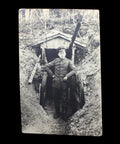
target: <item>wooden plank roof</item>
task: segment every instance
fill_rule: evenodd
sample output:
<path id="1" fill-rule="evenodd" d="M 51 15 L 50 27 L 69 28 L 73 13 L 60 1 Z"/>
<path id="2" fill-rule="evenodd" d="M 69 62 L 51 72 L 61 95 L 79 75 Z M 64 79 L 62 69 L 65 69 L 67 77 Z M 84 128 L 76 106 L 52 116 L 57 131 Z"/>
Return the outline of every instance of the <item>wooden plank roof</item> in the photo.
<path id="1" fill-rule="evenodd" d="M 44 36 L 39 37 L 39 40 L 38 38 L 34 45 L 41 44 L 51 40 L 59 37 L 63 39 L 65 39 L 65 40 L 70 42 L 72 37 L 72 35 L 63 33 L 63 32 L 58 31 L 54 30 L 55 31 L 52 31 L 43 35 Z M 78 47 L 81 46 L 79 47 L 83 46 L 81 47 L 86 47 L 86 44 L 85 43 L 81 43 L 77 37 L 76 40 L 75 39 L 74 44 L 78 46 Z"/>

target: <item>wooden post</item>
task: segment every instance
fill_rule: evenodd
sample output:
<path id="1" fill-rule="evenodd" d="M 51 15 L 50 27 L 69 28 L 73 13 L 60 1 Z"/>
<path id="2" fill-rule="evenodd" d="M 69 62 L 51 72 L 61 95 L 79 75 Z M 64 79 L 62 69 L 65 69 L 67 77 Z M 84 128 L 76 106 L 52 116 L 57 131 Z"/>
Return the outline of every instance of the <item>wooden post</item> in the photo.
<path id="1" fill-rule="evenodd" d="M 79 29 L 81 25 L 79 22 L 76 27 L 73 35 L 69 46 L 69 49 L 73 48 L 72 47 L 76 37 Z"/>
<path id="2" fill-rule="evenodd" d="M 28 84 L 31 84 L 33 80 L 33 78 L 36 72 L 36 70 L 39 65 L 40 64 L 36 63 L 30 77 L 28 81 Z"/>
<path id="3" fill-rule="evenodd" d="M 42 51 L 42 59 L 45 65 L 47 63 L 47 59 L 45 49 L 44 47 L 41 47 Z"/>
<path id="4" fill-rule="evenodd" d="M 38 62 L 37 62 L 34 67 L 32 72 L 28 81 L 28 84 L 31 84 L 33 80 L 33 78 L 36 72 L 36 69 L 40 66 Z M 38 61 L 39 59 L 40 61 L 41 56 L 40 54 Z"/>
<path id="5" fill-rule="evenodd" d="M 72 49 L 72 55 L 71 59 L 74 64 L 75 56 L 75 48 L 76 50 L 75 44 Z"/>

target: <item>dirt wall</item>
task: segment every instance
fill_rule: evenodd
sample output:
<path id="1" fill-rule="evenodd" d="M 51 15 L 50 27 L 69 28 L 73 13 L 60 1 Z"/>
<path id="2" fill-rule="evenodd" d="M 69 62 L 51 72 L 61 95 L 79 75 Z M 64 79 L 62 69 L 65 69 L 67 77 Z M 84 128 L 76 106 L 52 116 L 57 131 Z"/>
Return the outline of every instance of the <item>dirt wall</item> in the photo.
<path id="1" fill-rule="evenodd" d="M 78 110 L 71 118 L 69 122 L 69 134 L 72 135 L 76 135 L 101 136 L 102 134 L 102 115 L 101 90 L 101 85 L 100 60 L 100 48 L 98 47 L 95 51 L 85 58 L 84 60 L 78 67 L 79 70 L 77 74 L 78 79 L 82 79 L 84 87 L 85 100 L 85 104 L 83 108 L 83 109 Z"/>

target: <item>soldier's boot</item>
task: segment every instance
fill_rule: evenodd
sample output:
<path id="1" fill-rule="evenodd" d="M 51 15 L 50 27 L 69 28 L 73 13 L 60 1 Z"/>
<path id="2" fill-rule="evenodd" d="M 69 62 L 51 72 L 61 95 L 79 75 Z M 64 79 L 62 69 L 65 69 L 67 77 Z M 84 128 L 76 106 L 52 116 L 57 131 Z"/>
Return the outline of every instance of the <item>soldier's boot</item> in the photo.
<path id="1" fill-rule="evenodd" d="M 53 91 L 54 89 L 53 93 L 54 99 L 55 113 L 54 117 L 56 120 L 59 116 L 60 118 L 60 94 L 59 90 L 58 90 L 54 88 Z"/>
<path id="2" fill-rule="evenodd" d="M 56 103 L 55 106 L 55 113 L 54 117 L 56 120 L 59 116 L 60 118 L 60 107 L 59 103 Z"/>
<path id="3" fill-rule="evenodd" d="M 66 122 L 68 119 L 67 114 L 62 112 L 60 117 L 62 117 L 60 118 Z"/>
<path id="4" fill-rule="evenodd" d="M 68 102 L 68 93 L 67 89 L 63 89 L 62 93 L 61 106 L 61 119 L 64 119 L 62 120 L 67 121 L 68 118 L 67 114 Z"/>
<path id="5" fill-rule="evenodd" d="M 44 89 L 41 89 L 40 101 L 40 105 L 44 108 L 45 108 L 45 96 L 46 94 Z"/>
<path id="6" fill-rule="evenodd" d="M 56 119 L 60 117 L 60 111 L 59 107 L 56 107 L 55 110 L 56 111 L 54 117 Z"/>

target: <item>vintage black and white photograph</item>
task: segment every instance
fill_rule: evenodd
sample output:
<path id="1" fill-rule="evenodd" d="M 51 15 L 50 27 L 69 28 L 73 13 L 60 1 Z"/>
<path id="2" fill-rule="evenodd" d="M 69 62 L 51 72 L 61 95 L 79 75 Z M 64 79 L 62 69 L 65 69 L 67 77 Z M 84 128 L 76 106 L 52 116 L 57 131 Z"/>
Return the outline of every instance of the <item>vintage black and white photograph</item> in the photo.
<path id="1" fill-rule="evenodd" d="M 18 10 L 18 25 L 19 33 L 18 31 L 19 41 L 19 74 L 20 96 L 21 124 L 22 133 L 56 135 L 64 135 L 87 136 L 102 136 L 102 111 L 101 78 L 101 56 L 100 33 L 100 11 L 96 9 L 59 9 L 53 8 L 49 9 L 39 8 L 22 8 Z"/>

